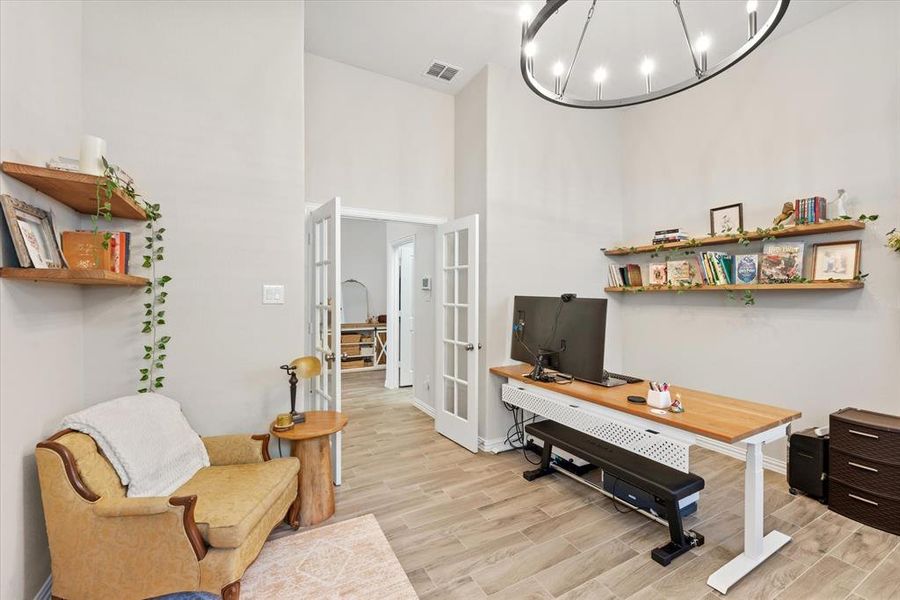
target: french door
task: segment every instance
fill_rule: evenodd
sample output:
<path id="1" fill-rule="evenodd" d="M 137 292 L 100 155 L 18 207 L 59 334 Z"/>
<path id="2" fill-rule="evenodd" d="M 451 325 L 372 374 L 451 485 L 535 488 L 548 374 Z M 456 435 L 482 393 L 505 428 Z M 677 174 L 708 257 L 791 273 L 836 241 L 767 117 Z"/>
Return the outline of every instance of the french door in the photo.
<path id="1" fill-rule="evenodd" d="M 341 411 L 341 373 L 340 354 L 341 319 L 340 232 L 340 198 L 335 198 L 310 213 L 307 219 L 307 280 L 309 289 L 307 294 L 308 346 L 322 364 L 321 373 L 311 381 L 309 410 Z M 333 479 L 335 485 L 341 485 L 341 454 L 342 432 L 333 434 L 331 444 Z"/>
<path id="2" fill-rule="evenodd" d="M 439 261 L 439 275 L 435 281 L 437 321 L 437 336 L 436 360 L 438 376 L 435 383 L 435 427 L 438 432 L 472 452 L 478 452 L 478 367 L 481 345 L 479 341 L 479 229 L 478 215 L 472 215 L 449 222 L 438 227 L 436 239 L 436 255 Z"/>

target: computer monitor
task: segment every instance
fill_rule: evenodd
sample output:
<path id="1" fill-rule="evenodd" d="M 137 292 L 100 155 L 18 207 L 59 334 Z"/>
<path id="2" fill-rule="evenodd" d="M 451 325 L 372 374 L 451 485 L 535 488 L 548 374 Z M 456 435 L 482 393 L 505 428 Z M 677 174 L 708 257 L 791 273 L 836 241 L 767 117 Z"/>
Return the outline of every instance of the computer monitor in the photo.
<path id="1" fill-rule="evenodd" d="M 604 358 L 607 299 L 578 298 L 566 293 L 563 297 L 516 296 L 514 302 L 511 359 L 535 365 L 539 357 L 543 357 L 545 366 L 572 376 L 576 379 L 599 384 L 604 380 Z"/>

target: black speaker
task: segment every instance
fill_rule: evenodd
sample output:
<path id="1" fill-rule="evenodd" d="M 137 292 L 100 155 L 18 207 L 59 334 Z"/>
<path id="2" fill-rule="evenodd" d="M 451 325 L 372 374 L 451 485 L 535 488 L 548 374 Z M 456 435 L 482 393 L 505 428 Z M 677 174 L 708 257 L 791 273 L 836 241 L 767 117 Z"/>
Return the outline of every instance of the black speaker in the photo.
<path id="1" fill-rule="evenodd" d="M 817 499 L 823 503 L 827 502 L 828 486 L 828 456 L 829 436 L 817 436 L 813 428 L 790 434 L 788 442 L 789 446 L 787 472 L 787 479 L 791 494 L 797 494 L 798 490 L 804 494 Z"/>

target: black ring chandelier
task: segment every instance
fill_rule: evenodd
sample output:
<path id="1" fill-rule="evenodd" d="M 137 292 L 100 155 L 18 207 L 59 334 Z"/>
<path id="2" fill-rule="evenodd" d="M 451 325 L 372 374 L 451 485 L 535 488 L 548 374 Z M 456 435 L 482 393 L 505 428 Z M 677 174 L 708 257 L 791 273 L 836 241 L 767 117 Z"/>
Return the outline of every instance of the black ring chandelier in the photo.
<path id="1" fill-rule="evenodd" d="M 624 107 L 657 100 L 678 93 L 705 82 L 736 64 L 758 47 L 775 29 L 786 13 L 790 0 L 778 0 L 769 18 L 761 27 L 757 27 L 758 0 L 747 0 L 746 7 L 748 26 L 748 39 L 734 52 L 717 64 L 709 67 L 707 63 L 707 52 L 711 43 L 705 34 L 692 41 L 683 13 L 680 0 L 671 0 L 678 16 L 694 69 L 694 76 L 661 89 L 653 89 L 654 61 L 645 57 L 639 68 L 644 81 L 644 93 L 616 99 L 603 99 L 603 85 L 606 79 L 606 70 L 600 67 L 594 72 L 593 81 L 597 95 L 592 99 L 567 96 L 566 90 L 596 8 L 597 0 L 591 1 L 572 60 L 567 70 L 561 62 L 553 64 L 554 89 L 545 88 L 534 76 L 534 57 L 537 51 L 536 38 L 541 29 L 569 0 L 546 0 L 545 4 L 532 19 L 529 6 L 523 6 L 520 16 L 522 20 L 522 35 L 520 53 L 520 66 L 522 75 L 530 89 L 541 97 L 551 102 L 569 107 L 602 109 Z"/>

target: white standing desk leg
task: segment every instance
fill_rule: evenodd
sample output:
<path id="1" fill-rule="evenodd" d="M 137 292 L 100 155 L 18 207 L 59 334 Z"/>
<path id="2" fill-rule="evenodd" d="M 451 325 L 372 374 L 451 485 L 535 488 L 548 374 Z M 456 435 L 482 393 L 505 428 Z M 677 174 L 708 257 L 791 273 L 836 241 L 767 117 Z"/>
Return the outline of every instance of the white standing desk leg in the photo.
<path id="1" fill-rule="evenodd" d="M 744 552 L 736 557 L 712 574 L 707 580 L 707 584 L 723 594 L 727 593 L 728 589 L 788 542 L 792 538 L 775 530 L 764 536 L 764 488 L 762 447 L 765 441 L 747 442 L 746 455 L 744 497 Z"/>

